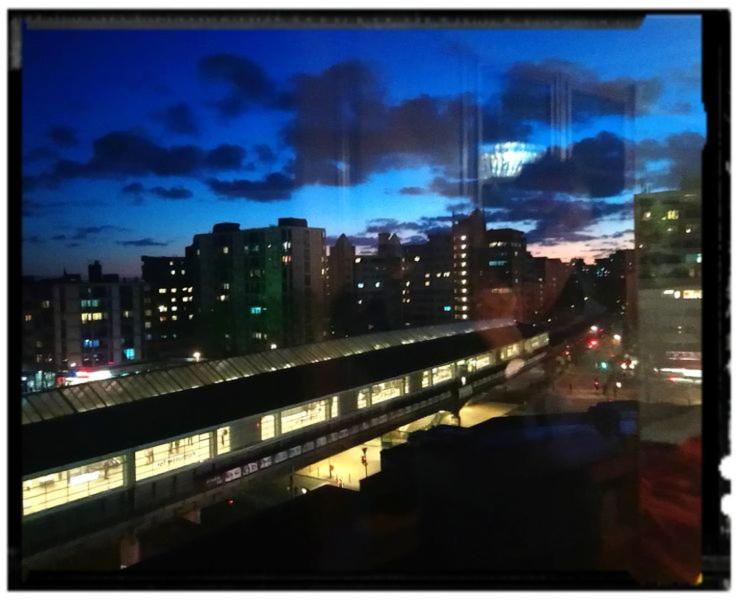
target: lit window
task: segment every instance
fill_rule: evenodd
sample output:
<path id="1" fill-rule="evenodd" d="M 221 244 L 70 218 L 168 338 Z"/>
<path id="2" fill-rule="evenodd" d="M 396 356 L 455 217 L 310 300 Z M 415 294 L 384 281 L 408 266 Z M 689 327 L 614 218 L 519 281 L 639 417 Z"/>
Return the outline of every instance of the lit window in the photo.
<path id="1" fill-rule="evenodd" d="M 126 360 L 134 360 L 135 358 L 135 352 L 134 348 L 127 348 L 123 349 L 123 354 Z"/>
<path id="2" fill-rule="evenodd" d="M 280 415 L 281 421 L 281 433 L 284 434 L 325 421 L 327 418 L 327 399 L 314 402 L 281 411 Z"/>
<path id="3" fill-rule="evenodd" d="M 48 300 L 44 300 L 42 303 L 42 308 L 50 308 L 51 304 L 52 303 Z"/>
<path id="4" fill-rule="evenodd" d="M 124 456 L 117 456 L 86 465 L 37 477 L 23 481 L 23 516 L 39 512 L 50 508 L 86 498 L 124 485 Z"/>
<path id="5" fill-rule="evenodd" d="M 361 262 L 361 258 L 360 257 L 356 257 L 358 258 L 355 258 L 355 262 L 356 264 Z"/>
<path id="6" fill-rule="evenodd" d="M 467 235 L 461 235 L 460 237 L 461 241 L 465 241 L 467 239 Z"/>
<path id="7" fill-rule="evenodd" d="M 414 262 L 418 262 L 420 261 L 420 257 L 419 256 L 415 256 L 414 258 Z"/>
<path id="8" fill-rule="evenodd" d="M 159 312 L 166 312 L 168 311 L 168 307 L 164 305 L 160 305 L 158 308 Z"/>
<path id="9" fill-rule="evenodd" d="M 689 289 L 691 290 L 683 290 L 682 297 L 685 299 L 702 299 L 702 290 L 693 290 Z"/>
<path id="10" fill-rule="evenodd" d="M 175 270 L 171 270 L 170 273 L 172 276 L 176 274 L 176 271 Z"/>
<path id="11" fill-rule="evenodd" d="M 229 254 L 230 248 L 229 250 L 229 246 L 223 246 L 222 249 L 222 253 L 225 254 Z"/>
<path id="12" fill-rule="evenodd" d="M 231 289 L 230 288 L 230 283 L 228 282 L 223 282 L 222 285 L 222 289 L 227 290 Z"/>
<path id="13" fill-rule="evenodd" d="M 261 416 L 260 424 L 261 436 L 261 440 L 266 440 L 275 437 L 275 415 L 267 415 L 262 417 Z"/>
<path id="14" fill-rule="evenodd" d="M 24 320 L 27 322 L 31 322 L 32 320 L 32 316 L 31 314 L 28 314 L 24 315 Z"/>
<path id="15" fill-rule="evenodd" d="M 263 310 L 261 306 L 251 306 L 250 309 L 250 314 L 254 315 L 258 315 L 262 313 L 262 309 Z"/>
<path id="16" fill-rule="evenodd" d="M 201 434 L 186 437 L 135 452 L 135 477 L 137 481 L 172 471 L 191 464 L 199 463 L 211 458 L 211 432 Z"/>
<path id="17" fill-rule="evenodd" d="M 376 288 L 379 288 L 381 284 L 380 282 L 376 282 L 375 285 Z"/>
<path id="18" fill-rule="evenodd" d="M 357 282 L 357 286 L 359 289 L 363 289 L 364 288 L 364 284 L 363 282 L 359 282 L 358 284 Z"/>
<path id="19" fill-rule="evenodd" d="M 668 210 L 666 214 L 666 219 L 669 220 L 678 220 L 679 218 L 679 211 L 677 210 Z"/>
<path id="20" fill-rule="evenodd" d="M 144 325 L 146 329 L 150 329 L 151 327 L 151 323 L 150 321 L 146 321 L 144 324 Z"/>
<path id="21" fill-rule="evenodd" d="M 216 429 L 217 455 L 223 454 L 229 452 L 231 448 L 230 443 L 230 426 L 227 426 Z"/>
<path id="22" fill-rule="evenodd" d="M 181 275 L 185 275 L 185 270 L 182 269 L 180 272 Z"/>
<path id="23" fill-rule="evenodd" d="M 166 294 L 167 290 L 166 288 L 159 288 L 158 293 L 161 294 Z"/>

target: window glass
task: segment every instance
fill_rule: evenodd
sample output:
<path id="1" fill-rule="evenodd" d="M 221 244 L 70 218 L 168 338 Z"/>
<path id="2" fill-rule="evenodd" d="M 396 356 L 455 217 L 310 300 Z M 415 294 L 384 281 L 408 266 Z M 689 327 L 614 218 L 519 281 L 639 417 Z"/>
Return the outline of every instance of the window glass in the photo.
<path id="1" fill-rule="evenodd" d="M 124 456 L 117 456 L 111 458 L 66 470 L 29 479 L 23 481 L 23 516 L 39 512 L 57 506 L 96 495 L 100 493 L 124 486 Z"/>
<path id="2" fill-rule="evenodd" d="M 166 473 L 188 465 L 204 461 L 211 457 L 211 433 L 207 432 L 182 438 L 137 451 L 135 453 L 135 476 L 137 481 Z"/>

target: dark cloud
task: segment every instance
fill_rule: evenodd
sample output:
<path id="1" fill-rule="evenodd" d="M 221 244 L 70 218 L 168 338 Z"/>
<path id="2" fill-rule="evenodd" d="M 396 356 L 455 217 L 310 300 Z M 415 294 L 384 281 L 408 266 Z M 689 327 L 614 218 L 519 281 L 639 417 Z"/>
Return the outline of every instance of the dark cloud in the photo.
<path id="1" fill-rule="evenodd" d="M 643 183 L 655 186 L 680 187 L 685 181 L 699 180 L 701 174 L 702 152 L 705 140 L 701 134 L 694 132 L 685 132 L 671 135 L 663 140 L 646 139 L 638 143 L 636 147 L 636 154 L 637 162 L 645 168 Z M 667 166 L 665 170 L 647 172 L 647 164 L 651 161 L 667 161 Z"/>
<path id="2" fill-rule="evenodd" d="M 606 234 L 598 236 L 598 239 L 618 239 L 627 236 L 634 235 L 634 229 L 626 229 L 610 234 Z"/>
<path id="3" fill-rule="evenodd" d="M 470 197 L 474 196 L 477 185 L 477 181 L 471 180 L 461 180 L 451 181 L 443 177 L 435 177 L 430 184 L 429 189 L 433 192 L 440 195 L 451 198 L 458 197 Z"/>
<path id="4" fill-rule="evenodd" d="M 169 245 L 169 242 L 162 242 L 156 241 L 148 237 L 139 239 L 135 240 L 131 240 L 117 241 L 116 244 L 123 246 L 145 247 L 160 246 L 165 246 Z"/>
<path id="5" fill-rule="evenodd" d="M 67 244 L 66 245 L 67 248 L 72 248 L 79 247 L 80 245 L 79 243 L 75 242 L 71 242 Z"/>
<path id="6" fill-rule="evenodd" d="M 31 236 L 24 237 L 23 240 L 24 243 L 37 244 L 44 243 L 45 240 L 44 240 L 37 235 L 29 235 Z"/>
<path id="7" fill-rule="evenodd" d="M 257 156 L 259 161 L 265 165 L 271 165 L 275 162 L 277 157 L 275 152 L 271 148 L 271 147 L 265 144 L 259 144 L 254 146 L 254 150 Z"/>
<path id="8" fill-rule="evenodd" d="M 417 230 L 421 227 L 418 222 L 410 221 L 402 221 L 392 218 L 379 218 L 369 220 L 364 230 L 363 234 L 390 233 L 402 230 Z"/>
<path id="9" fill-rule="evenodd" d="M 351 235 L 347 237 L 349 242 L 355 246 L 371 246 L 377 244 L 377 238 L 375 237 L 359 235 Z M 331 246 L 335 244 L 339 236 L 325 236 L 325 243 Z"/>
<path id="10" fill-rule="evenodd" d="M 501 94 L 501 106 L 503 118 L 510 121 L 535 122 L 561 127 L 569 126 L 568 122 L 560 122 L 561 117 L 554 107 L 560 102 L 559 95 L 565 93 L 564 102 L 569 102 L 567 117 L 579 123 L 601 116 L 636 114 L 649 114 L 661 95 L 664 86 L 659 78 L 639 79 L 628 77 L 601 79 L 597 73 L 577 63 L 553 59 L 539 62 L 517 62 L 506 71 L 505 86 Z"/>
<path id="11" fill-rule="evenodd" d="M 150 189 L 150 193 L 159 198 L 170 200 L 181 200 L 193 197 L 192 191 L 182 187 L 176 187 L 166 188 L 161 186 L 157 186 Z"/>
<path id="12" fill-rule="evenodd" d="M 293 148 L 295 155 L 293 170 L 297 184 L 351 185 L 363 182 L 374 173 L 397 168 L 427 165 L 437 167 L 449 177 L 460 178 L 476 171 L 477 153 L 463 150 L 475 147 L 477 140 L 477 108 L 471 94 L 464 94 L 448 98 L 437 98 L 424 95 L 391 106 L 387 101 L 384 90 L 372 70 L 361 61 L 350 61 L 337 64 L 316 75 L 299 75 L 294 80 L 294 102 L 295 116 L 283 132 L 284 141 Z"/>
<path id="13" fill-rule="evenodd" d="M 194 145 L 162 146 L 142 134 L 131 131 L 119 131 L 106 134 L 94 141 L 92 158 L 85 163 L 63 159 L 56 161 L 51 170 L 40 175 L 23 179 L 26 191 L 40 184 L 51 187 L 66 179 L 85 177 L 90 178 L 123 176 L 128 175 L 193 176 L 204 170 L 230 170 L 238 167 L 246 151 L 238 146 L 225 144 L 208 151 Z"/>
<path id="14" fill-rule="evenodd" d="M 236 199 L 246 199 L 261 202 L 266 202 L 286 200 L 290 198 L 295 188 L 294 180 L 281 173 L 272 173 L 260 180 L 250 180 L 244 179 L 228 181 L 211 178 L 206 181 L 211 190 L 221 197 Z"/>
<path id="15" fill-rule="evenodd" d="M 414 186 L 409 186 L 407 187 L 402 187 L 399 191 L 400 194 L 405 195 L 422 195 L 426 193 L 425 188 Z"/>
<path id="16" fill-rule="evenodd" d="M 192 135 L 197 134 L 199 130 L 193 111 L 188 104 L 182 102 L 174 104 L 154 113 L 154 118 L 163 124 L 166 129 L 172 132 L 181 134 Z"/>
<path id="17" fill-rule="evenodd" d="M 208 81 L 225 85 L 228 89 L 226 95 L 218 100 L 214 104 L 219 113 L 223 116 L 228 118 L 237 116 L 245 112 L 254 105 L 264 105 L 276 108 L 288 108 L 288 100 L 284 95 L 277 92 L 275 84 L 260 66 L 248 58 L 231 54 L 224 53 L 204 57 L 198 65 L 200 77 Z"/>
<path id="18" fill-rule="evenodd" d="M 399 231 L 414 231 L 424 234 L 434 233 L 448 230 L 453 218 L 451 215 L 439 215 L 441 216 L 428 217 L 424 216 L 415 221 L 402 221 L 392 218 L 382 218 L 372 219 L 368 221 L 362 234 L 374 234 L 384 232 L 392 233 Z"/>
<path id="19" fill-rule="evenodd" d="M 524 165 L 515 183 L 521 189 L 571 193 L 593 197 L 608 197 L 620 194 L 628 184 L 626 146 L 623 140 L 617 136 L 608 132 L 602 132 L 592 138 L 586 138 L 576 143 L 569 149 L 550 148 L 536 161 Z"/>
<path id="20" fill-rule="evenodd" d="M 40 162 L 54 159 L 58 156 L 57 152 L 53 149 L 46 146 L 42 146 L 34 148 L 27 153 L 23 159 L 27 162 Z"/>
<path id="21" fill-rule="evenodd" d="M 61 126 L 56 126 L 50 128 L 47 132 L 47 137 L 57 146 L 66 148 L 78 145 L 78 140 L 75 131 L 69 127 Z"/>
<path id="22" fill-rule="evenodd" d="M 243 160 L 246 155 L 246 150 L 240 146 L 231 144 L 221 144 L 207 153 L 204 161 L 206 166 L 214 170 L 234 170 L 240 168 Z"/>
<path id="23" fill-rule="evenodd" d="M 517 115 L 508 114 L 500 102 L 496 101 L 488 101 L 481 107 L 481 131 L 480 138 L 483 143 L 487 143 L 513 141 L 524 141 L 528 139 L 532 132 L 532 127 L 527 118 Z"/>
<path id="24" fill-rule="evenodd" d="M 143 193 L 145 189 L 143 185 L 139 182 L 134 182 L 129 184 L 122 187 L 121 192 L 128 195 L 139 196 Z"/>
<path id="25" fill-rule="evenodd" d="M 529 243 L 548 244 L 596 239 L 601 236 L 590 234 L 587 230 L 603 220 L 621 218 L 633 219 L 633 206 L 631 202 L 610 202 L 602 200 L 574 200 L 554 194 L 536 192 L 514 191 L 510 189 L 485 198 L 486 218 L 487 222 L 518 223 L 534 223 L 534 227 L 525 234 Z"/>
<path id="26" fill-rule="evenodd" d="M 103 225 L 99 226 L 88 226 L 76 228 L 75 233 L 68 238 L 72 240 L 84 240 L 108 231 L 123 231 L 126 229 L 117 226 L 109 225 Z"/>
<path id="27" fill-rule="evenodd" d="M 66 238 L 68 237 L 64 234 L 59 234 L 51 237 L 51 239 L 55 241 L 60 241 L 68 239 Z"/>
<path id="28" fill-rule="evenodd" d="M 445 210 L 452 214 L 460 213 L 464 213 L 466 214 L 472 212 L 476 206 L 470 202 L 457 202 L 455 203 L 450 203 L 445 206 Z"/>

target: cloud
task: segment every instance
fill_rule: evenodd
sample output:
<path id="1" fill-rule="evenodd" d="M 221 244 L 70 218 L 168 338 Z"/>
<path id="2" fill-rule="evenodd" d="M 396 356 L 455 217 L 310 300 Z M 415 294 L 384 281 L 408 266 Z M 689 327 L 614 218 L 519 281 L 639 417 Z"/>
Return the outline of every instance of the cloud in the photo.
<path id="1" fill-rule="evenodd" d="M 346 236 L 351 244 L 355 246 L 371 246 L 377 244 L 377 237 L 372 236 L 354 235 Z M 335 244 L 339 236 L 325 236 L 325 244 L 331 246 Z"/>
<path id="2" fill-rule="evenodd" d="M 53 149 L 46 146 L 41 146 L 35 148 L 31 150 L 25 155 L 24 160 L 29 163 L 36 162 L 40 162 L 48 160 L 53 160 L 58 156 L 57 152 Z"/>
<path id="3" fill-rule="evenodd" d="M 207 153 L 204 162 L 205 166 L 214 170 L 234 170 L 240 168 L 246 155 L 246 150 L 240 146 L 232 144 L 221 144 Z"/>
<path id="4" fill-rule="evenodd" d="M 458 197 L 471 197 L 475 195 L 475 190 L 478 182 L 474 180 L 461 180 L 451 181 L 443 177 L 435 177 L 430 184 L 429 189 L 433 192 L 440 195 L 451 198 Z"/>
<path id="5" fill-rule="evenodd" d="M 162 242 L 156 241 L 148 237 L 135 240 L 131 240 L 117 241 L 116 244 L 123 246 L 145 247 L 162 246 L 167 246 L 171 242 Z"/>
<path id="6" fill-rule="evenodd" d="M 145 189 L 143 185 L 139 182 L 133 182 L 121 188 L 121 192 L 125 194 L 137 196 L 141 195 Z"/>
<path id="7" fill-rule="evenodd" d="M 448 177 L 461 178 L 476 171 L 477 159 L 475 152 L 463 152 L 463 148 L 475 147 L 477 140 L 477 107 L 470 93 L 441 98 L 424 95 L 392 105 L 388 103 L 385 92 L 374 72 L 362 61 L 348 61 L 334 65 L 316 75 L 299 75 L 293 79 L 294 119 L 283 129 L 283 139 L 295 152 L 293 171 L 298 185 L 317 184 L 340 186 L 362 183 L 374 173 L 391 169 L 428 165 L 437 168 Z"/>
<path id="8" fill-rule="evenodd" d="M 72 240 L 85 240 L 91 237 L 98 235 L 107 231 L 125 231 L 125 228 L 111 225 L 102 225 L 100 226 L 88 226 L 76 228 L 75 233 L 68 238 Z"/>
<path id="9" fill-rule="evenodd" d="M 591 234 L 588 230 L 602 220 L 617 218 L 633 218 L 633 206 L 631 202 L 613 202 L 602 200 L 572 200 L 561 195 L 538 192 L 530 192 L 507 190 L 506 192 L 485 198 L 486 221 L 490 222 L 511 223 L 533 222 L 534 226 L 525 233 L 528 243 L 547 244 L 598 239 L 599 235 Z"/>
<path id="10" fill-rule="evenodd" d="M 206 56 L 200 60 L 198 67 L 200 76 L 207 81 L 224 85 L 227 89 L 227 93 L 213 104 L 222 117 L 231 118 L 242 114 L 255 105 L 263 105 L 278 108 L 288 108 L 288 99 L 276 91 L 276 85 L 259 65 L 246 57 L 225 53 Z"/>
<path id="11" fill-rule="evenodd" d="M 634 111 L 637 115 L 650 113 L 661 96 L 663 84 L 659 78 L 642 78 L 622 77 L 602 80 L 595 71 L 569 61 L 551 59 L 538 62 L 521 61 L 512 65 L 505 74 L 505 86 L 501 94 L 501 109 L 505 119 L 526 122 L 537 122 L 559 127 L 569 126 L 566 120 L 560 121 L 559 113 L 552 108 L 559 102 L 558 94 L 564 91 L 567 97 L 563 100 L 569 103 L 569 118 L 576 122 L 585 122 L 597 117 L 627 114 Z"/>
<path id="12" fill-rule="evenodd" d="M 37 244 L 44 243 L 45 240 L 44 240 L 37 235 L 29 235 L 31 236 L 24 237 L 23 240 L 24 243 Z"/>
<path id="13" fill-rule="evenodd" d="M 271 147 L 265 144 L 259 144 L 254 146 L 254 150 L 257 156 L 259 161 L 265 165 L 271 165 L 275 162 L 277 157 L 275 152 L 273 151 Z"/>
<path id="14" fill-rule="evenodd" d="M 75 131 L 69 127 L 61 126 L 56 126 L 50 128 L 47 132 L 47 137 L 55 144 L 60 147 L 66 148 L 78 145 L 78 140 Z"/>
<path id="15" fill-rule="evenodd" d="M 51 170 L 40 175 L 24 178 L 24 188 L 31 189 L 40 183 L 51 188 L 66 179 L 112 177 L 129 175 L 194 176 L 204 170 L 230 170 L 236 168 L 246 152 L 239 146 L 224 144 L 208 151 L 194 145 L 161 146 L 144 135 L 131 131 L 116 131 L 104 135 L 94 141 L 92 158 L 87 163 L 63 159 L 56 161 Z"/>
<path id="16" fill-rule="evenodd" d="M 644 167 L 643 183 L 655 186 L 678 187 L 688 180 L 699 180 L 701 174 L 702 152 L 705 140 L 701 134 L 690 131 L 669 135 L 664 140 L 646 139 L 638 143 L 636 147 L 636 157 L 639 164 Z M 667 160 L 667 167 L 663 170 L 650 169 L 647 163 Z"/>
<path id="17" fill-rule="evenodd" d="M 380 218 L 372 219 L 368 221 L 362 235 L 379 233 L 384 232 L 392 233 L 402 231 L 412 231 L 417 233 L 426 235 L 438 233 L 443 233 L 449 231 L 453 218 L 451 215 L 440 215 L 432 217 L 423 216 L 415 221 L 402 221 L 392 218 Z"/>
<path id="18" fill-rule="evenodd" d="M 183 102 L 174 104 L 153 113 L 153 115 L 156 120 L 163 124 L 165 128 L 171 132 L 188 135 L 193 135 L 198 133 L 199 129 L 193 112 L 188 104 Z"/>
<path id="19" fill-rule="evenodd" d="M 160 198 L 168 200 L 180 200 L 189 198 L 193 196 L 191 191 L 182 187 L 177 187 L 165 188 L 161 186 L 157 186 L 150 189 L 150 193 Z"/>
<path id="20" fill-rule="evenodd" d="M 252 180 L 244 179 L 228 181 L 212 178 L 206 180 L 207 184 L 213 192 L 222 197 L 233 199 L 246 199 L 261 202 L 266 202 L 286 200 L 290 198 L 295 188 L 294 180 L 282 173 L 272 173 L 260 180 Z"/>
<path id="21" fill-rule="evenodd" d="M 623 140 L 613 134 L 604 131 L 591 138 L 587 138 L 575 143 L 566 151 L 556 148 L 550 148 L 535 161 L 524 165 L 516 181 L 516 185 L 523 189 L 571 193 L 593 197 L 608 197 L 620 194 L 628 184 L 627 173 L 626 147 Z"/>
<path id="22" fill-rule="evenodd" d="M 399 191 L 400 194 L 405 195 L 422 195 L 426 193 L 425 188 L 414 186 L 409 186 L 407 187 L 402 187 Z"/>
<path id="23" fill-rule="evenodd" d="M 452 214 L 461 213 L 469 213 L 475 209 L 475 205 L 470 202 L 459 202 L 455 203 L 450 203 L 445 206 L 445 210 Z"/>

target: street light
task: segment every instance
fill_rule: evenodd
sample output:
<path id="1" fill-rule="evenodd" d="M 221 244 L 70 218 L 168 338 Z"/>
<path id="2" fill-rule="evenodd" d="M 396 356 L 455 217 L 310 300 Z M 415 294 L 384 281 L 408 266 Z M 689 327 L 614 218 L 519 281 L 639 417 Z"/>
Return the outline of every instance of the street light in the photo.
<path id="1" fill-rule="evenodd" d="M 619 334 L 615 334 L 614 333 L 613 338 L 616 342 L 620 342 L 622 340 L 622 336 Z"/>
<path id="2" fill-rule="evenodd" d="M 201 353 L 199 351 L 195 351 L 192 356 L 193 356 L 194 360 L 198 362 L 199 361 L 201 357 Z"/>

